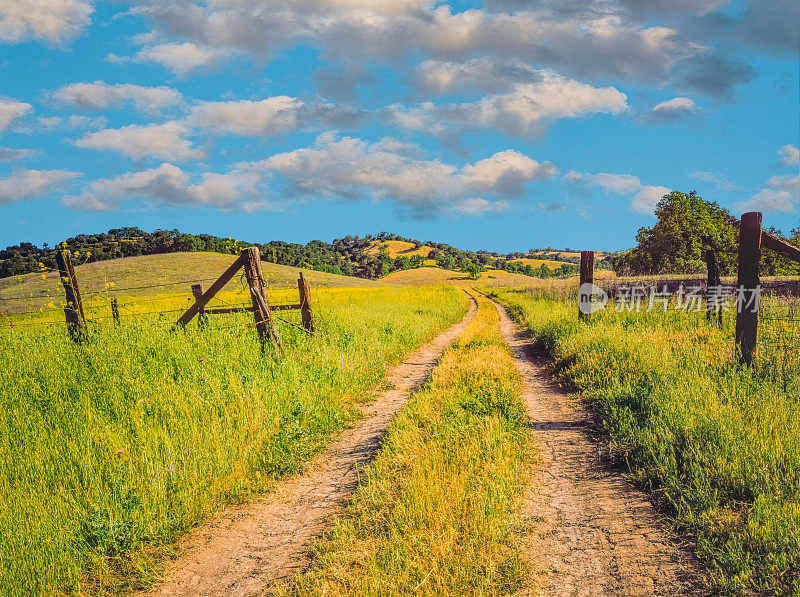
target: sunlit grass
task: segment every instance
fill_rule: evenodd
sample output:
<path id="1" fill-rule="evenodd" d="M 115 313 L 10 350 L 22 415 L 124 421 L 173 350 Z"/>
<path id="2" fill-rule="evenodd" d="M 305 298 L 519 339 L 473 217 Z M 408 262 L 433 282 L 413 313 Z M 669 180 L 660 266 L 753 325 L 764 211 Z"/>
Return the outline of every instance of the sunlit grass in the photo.
<path id="1" fill-rule="evenodd" d="M 520 396 L 521 382 L 510 353 L 500 336 L 497 310 L 481 297 L 477 317 L 444 355 L 429 384 L 411 400 L 391 426 L 378 458 L 366 470 L 352 505 L 320 546 L 313 570 L 282 590 L 290 595 L 452 595 L 495 595 L 512 593 L 526 582 L 526 574 L 515 545 L 518 498 L 528 481 L 533 454 Z"/>
<path id="2" fill-rule="evenodd" d="M 497 295 L 532 331 L 538 344 L 553 354 L 555 371 L 579 392 L 590 398 L 603 417 L 613 456 L 644 486 L 651 490 L 679 528 L 695 536 L 697 553 L 708 565 L 719 590 L 735 593 L 756 590 L 772 594 L 797 594 L 800 588 L 800 369 L 783 371 L 776 367 L 766 347 L 761 348 L 757 365 L 752 370 L 736 366 L 732 328 L 733 314 L 727 314 L 723 328 L 706 321 L 704 313 L 617 313 L 611 308 L 593 316 L 591 323 L 579 323 L 575 301 L 556 301 L 522 292 L 506 291 Z"/>
<path id="3" fill-rule="evenodd" d="M 251 314 L 213 315 L 203 330 L 193 323 L 183 331 L 170 332 L 170 321 L 144 317 L 123 319 L 122 325 L 89 322 L 90 342 L 79 347 L 68 340 L 65 327 L 8 329 L 0 335 L 0 586 L 5 594 L 106 593 L 147 584 L 154 573 L 153 565 L 175 539 L 217 507 L 270 489 L 278 478 L 299 471 L 305 460 L 323 447 L 330 435 L 360 415 L 353 403 L 367 399 L 389 365 L 463 316 L 467 306 L 463 293 L 454 289 L 392 288 L 314 293 L 318 335 L 311 339 L 301 329 L 279 322 L 287 352 L 281 363 L 261 353 Z"/>

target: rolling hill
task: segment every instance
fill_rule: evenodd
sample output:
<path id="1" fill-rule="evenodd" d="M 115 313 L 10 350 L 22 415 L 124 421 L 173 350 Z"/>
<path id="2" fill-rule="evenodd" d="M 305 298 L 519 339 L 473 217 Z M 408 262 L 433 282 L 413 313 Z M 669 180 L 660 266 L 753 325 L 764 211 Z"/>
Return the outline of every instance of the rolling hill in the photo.
<path id="1" fill-rule="evenodd" d="M 546 283 L 546 281 L 519 274 L 493 269 L 481 273 L 479 280 L 471 280 L 466 273 L 440 269 L 435 267 L 421 267 L 423 268 L 412 269 L 393 272 L 380 280 L 384 283 L 395 285 L 437 285 L 446 284 L 490 286 L 534 286 Z"/>
<path id="2" fill-rule="evenodd" d="M 207 287 L 234 261 L 235 256 L 216 253 L 195 252 L 191 253 L 173 253 L 141 256 L 94 262 L 76 266 L 76 274 L 84 300 L 101 295 L 124 297 L 144 297 L 174 293 L 189 293 L 191 284 L 200 283 Z M 34 273 L 0 279 L 0 314 L 10 314 L 38 310 L 52 303 L 59 305 L 65 295 L 57 272 L 51 271 L 46 273 Z M 379 282 L 359 278 L 302 269 L 312 288 L 369 287 L 382 286 Z M 299 268 L 261 262 L 267 285 L 271 288 L 296 288 Z M 228 286 L 240 286 L 235 277 Z"/>
<path id="3" fill-rule="evenodd" d="M 382 246 L 386 246 L 389 252 L 390 257 L 394 259 L 401 256 L 411 257 L 417 255 L 422 256 L 427 258 L 430 252 L 433 248 L 425 245 L 415 248 L 414 244 L 406 241 L 391 240 L 387 241 L 373 241 L 367 251 L 368 254 L 374 255 L 378 254 Z"/>

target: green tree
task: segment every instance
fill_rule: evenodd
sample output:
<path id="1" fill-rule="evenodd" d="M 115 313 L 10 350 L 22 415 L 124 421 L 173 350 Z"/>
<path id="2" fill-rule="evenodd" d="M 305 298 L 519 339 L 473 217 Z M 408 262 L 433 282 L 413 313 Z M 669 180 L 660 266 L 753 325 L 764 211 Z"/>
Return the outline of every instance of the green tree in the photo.
<path id="1" fill-rule="evenodd" d="M 637 247 L 617 257 L 613 263 L 616 273 L 638 275 L 668 273 L 692 273 L 704 271 L 703 251 L 708 241 L 715 249 L 722 274 L 729 275 L 735 270 L 737 258 L 737 235 L 736 220 L 727 210 L 716 203 L 704 200 L 693 191 L 687 194 L 673 191 L 661 199 L 656 208 L 657 223 L 652 228 L 641 228 L 637 235 Z"/>

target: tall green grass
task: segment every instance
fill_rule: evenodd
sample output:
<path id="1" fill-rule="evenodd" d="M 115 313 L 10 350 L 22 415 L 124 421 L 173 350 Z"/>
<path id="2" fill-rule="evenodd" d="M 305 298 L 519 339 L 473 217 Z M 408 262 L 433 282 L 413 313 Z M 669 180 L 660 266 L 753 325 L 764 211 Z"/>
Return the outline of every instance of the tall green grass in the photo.
<path id="1" fill-rule="evenodd" d="M 589 399 L 601 414 L 613 457 L 629 470 L 636 481 L 653 492 L 678 527 L 696 537 L 696 553 L 708 564 L 718 591 L 741 594 L 752 590 L 777 595 L 800 594 L 800 370 L 787 376 L 766 357 L 752 370 L 736 367 L 731 329 L 707 323 L 702 314 L 668 313 L 617 313 L 611 308 L 593 316 L 591 323 L 578 323 L 576 303 L 533 297 L 523 292 L 505 291 L 496 295 L 532 332 L 538 344 L 552 354 L 557 374 Z"/>
<path id="2" fill-rule="evenodd" d="M 318 548 L 317 558 L 312 570 L 284 588 L 282 593 L 297 596 L 377 595 L 386 596 L 426 595 L 509 595 L 524 584 L 526 575 L 514 542 L 517 500 L 527 481 L 533 455 L 520 397 L 521 383 L 511 355 L 499 334 L 498 316 L 495 307 L 481 297 L 477 317 L 454 346 L 446 352 L 428 385 L 411 399 L 390 428 L 378 457 L 365 471 L 353 503 Z"/>
<path id="3" fill-rule="evenodd" d="M 110 323 L 92 326 L 90 342 L 80 347 L 69 342 L 64 327 L 11 329 L 0 333 L 0 586 L 4 595 L 116 593 L 147 585 L 169 545 L 215 508 L 270 489 L 277 479 L 300 471 L 304 461 L 323 447 L 330 435 L 360 416 L 353 403 L 366 400 L 389 365 L 463 316 L 467 302 L 461 290 L 415 288 L 338 291 L 330 295 L 314 294 L 318 336 L 310 339 L 299 329 L 280 323 L 287 351 L 281 363 L 261 353 L 251 314 L 212 316 L 203 330 L 192 324 L 184 331 L 170 332 L 170 320 L 131 320 L 116 328 Z"/>

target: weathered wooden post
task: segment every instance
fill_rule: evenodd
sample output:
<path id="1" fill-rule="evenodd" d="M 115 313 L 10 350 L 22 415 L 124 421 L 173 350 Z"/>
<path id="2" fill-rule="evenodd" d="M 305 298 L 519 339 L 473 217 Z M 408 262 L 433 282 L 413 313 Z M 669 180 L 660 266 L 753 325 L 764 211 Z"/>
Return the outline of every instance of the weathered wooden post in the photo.
<path id="1" fill-rule="evenodd" d="M 120 325 L 120 318 L 117 298 L 113 297 L 110 300 L 112 319 L 115 325 Z"/>
<path id="2" fill-rule="evenodd" d="M 82 303 L 74 269 L 71 259 L 71 252 L 68 250 L 61 250 L 56 255 L 56 259 L 62 283 L 64 287 L 66 298 L 66 305 L 64 311 L 68 330 L 72 340 L 79 343 L 85 341 L 88 337 L 88 335 Z"/>
<path id="3" fill-rule="evenodd" d="M 267 340 L 271 340 L 277 355 L 282 357 L 283 351 L 283 344 L 278 330 L 271 316 L 269 305 L 263 283 L 263 276 L 259 251 L 258 247 L 249 247 L 241 251 L 240 257 L 244 269 L 247 282 L 250 288 L 256 326 L 262 345 L 262 349 L 265 348 Z"/>
<path id="4" fill-rule="evenodd" d="M 298 286 L 300 301 L 300 306 L 303 326 L 306 331 L 310 333 L 314 332 L 313 312 L 310 303 L 310 295 L 308 283 L 304 276 L 303 272 L 299 272 Z"/>
<path id="5" fill-rule="evenodd" d="M 588 319 L 592 310 L 591 305 L 592 297 L 591 290 L 584 284 L 593 284 L 594 276 L 594 251 L 581 251 L 580 274 L 579 305 L 579 319 Z"/>
<path id="6" fill-rule="evenodd" d="M 202 289 L 202 285 L 198 284 L 191 285 L 192 294 L 195 299 L 196 304 L 202 304 L 202 300 L 203 294 Z M 202 327 L 206 324 L 206 319 L 205 306 L 199 307 L 198 316 L 198 327 Z"/>
<path id="7" fill-rule="evenodd" d="M 740 229 L 738 264 L 737 315 L 735 338 L 741 364 L 751 365 L 757 344 L 759 297 L 760 290 L 759 267 L 761 254 L 762 212 L 750 212 L 742 215 Z"/>

